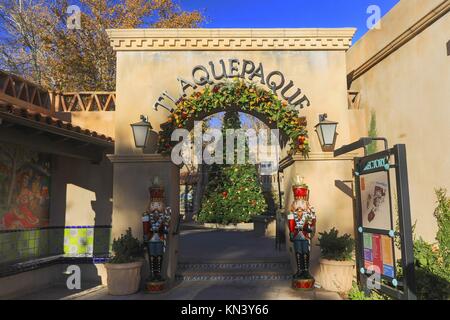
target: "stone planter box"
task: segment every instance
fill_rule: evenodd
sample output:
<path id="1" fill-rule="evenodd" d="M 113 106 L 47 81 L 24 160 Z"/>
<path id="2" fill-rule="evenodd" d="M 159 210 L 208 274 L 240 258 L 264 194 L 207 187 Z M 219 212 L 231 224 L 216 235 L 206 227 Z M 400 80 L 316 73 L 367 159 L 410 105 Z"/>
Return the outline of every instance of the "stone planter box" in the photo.
<path id="1" fill-rule="evenodd" d="M 107 281 L 108 293 L 111 295 L 128 295 L 136 293 L 139 289 L 141 277 L 141 268 L 143 264 L 143 261 L 138 261 L 136 262 L 120 264 L 114 264 L 108 263 L 104 265 L 107 271 Z"/>
<path id="2" fill-rule="evenodd" d="M 330 291 L 337 292 L 345 292 L 349 291 L 352 287 L 352 283 L 354 275 L 355 263 L 354 261 L 339 261 L 323 259 L 320 259 L 320 283 L 323 289 Z"/>

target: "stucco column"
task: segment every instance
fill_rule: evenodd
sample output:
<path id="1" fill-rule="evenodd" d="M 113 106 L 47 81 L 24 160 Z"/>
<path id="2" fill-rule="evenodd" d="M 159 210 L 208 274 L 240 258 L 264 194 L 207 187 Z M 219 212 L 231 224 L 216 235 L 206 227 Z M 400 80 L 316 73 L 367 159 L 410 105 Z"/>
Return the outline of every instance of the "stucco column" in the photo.
<path id="1" fill-rule="evenodd" d="M 113 194 L 112 239 L 117 238 L 129 228 L 131 228 L 133 235 L 141 241 L 143 240 L 142 215 L 147 207 L 149 199 L 148 187 L 155 176 L 159 177 L 162 185 L 165 190 L 165 205 L 171 207 L 172 213 L 169 233 L 167 237 L 167 245 L 164 257 L 163 272 L 169 281 L 173 281 L 177 262 L 176 259 L 176 254 L 178 246 L 178 236 L 173 234 L 177 223 L 179 212 L 179 168 L 171 162 L 170 158 L 166 158 L 156 154 L 136 154 L 134 155 L 109 155 L 108 157 L 113 164 L 113 177 L 114 181 Z M 148 270 L 144 270 L 143 277 L 144 279 Z"/>
<path id="2" fill-rule="evenodd" d="M 253 82 L 270 92 L 271 75 L 282 74 L 284 80 L 278 79 L 282 84 L 277 93 L 280 99 L 289 99 L 297 93 L 297 98 L 308 98 L 299 115 L 307 119 L 311 150 L 316 156 L 312 155 L 309 162 L 296 168 L 310 182 L 314 181 L 313 189 L 318 193 L 325 189 L 324 196 L 332 193 L 333 197 L 325 208 L 323 216 L 334 220 L 334 207 L 338 207 L 340 212 L 351 212 L 351 203 L 342 203 L 343 195 L 337 196 L 333 180 L 351 173 L 351 166 L 340 166 L 331 161 L 321 163 L 320 146 L 314 136 L 314 126 L 318 120 L 318 115 L 326 112 L 331 120 L 339 121 L 339 142 L 349 142 L 350 136 L 345 52 L 350 47 L 355 28 L 337 29 L 143 29 L 107 30 L 112 46 L 117 53 L 117 66 L 115 128 L 115 155 L 110 158 L 114 165 L 113 236 L 118 237 L 129 225 L 138 237 L 143 236 L 140 218 L 148 200 L 147 190 L 151 177 L 157 174 L 161 177 L 166 188 L 167 205 L 172 207 L 174 217 L 179 214 L 179 183 L 178 168 L 159 155 L 143 155 L 140 149 L 135 148 L 130 124 L 139 121 L 139 115 L 147 115 L 153 128 L 157 133 L 170 115 L 170 109 L 180 97 L 204 90 L 206 82 L 199 81 L 196 69 L 211 70 L 210 81 L 213 77 L 211 65 L 219 66 L 221 60 L 228 64 L 227 79 L 233 78 L 233 69 L 239 66 L 241 77 Z M 168 278 L 173 276 L 176 266 L 177 238 L 170 234 L 167 254 Z M 253 71 L 242 69 L 244 61 L 253 63 L 255 67 Z M 225 78 L 218 78 L 213 83 L 224 82 Z M 186 85 L 187 81 L 198 85 Z"/>
<path id="3" fill-rule="evenodd" d="M 288 211 L 293 200 L 292 183 L 293 178 L 297 175 L 304 177 L 305 183 L 309 186 L 310 192 L 310 204 L 316 209 L 317 220 L 316 233 L 313 238 L 311 244 L 311 254 L 310 269 L 315 278 L 320 284 L 320 272 L 319 268 L 320 250 L 318 243 L 319 232 L 327 231 L 334 227 L 338 230 L 340 234 L 348 233 L 353 236 L 353 223 L 352 200 L 335 186 L 335 180 L 352 180 L 353 157 L 356 154 L 349 154 L 334 159 L 331 153 L 312 153 L 310 159 L 305 159 L 300 156 L 294 156 L 294 163 L 284 170 L 284 184 L 285 195 L 283 200 L 286 212 Z M 287 230 L 286 235 L 287 250 L 290 256 L 293 270 L 295 270 L 295 257 Z"/>

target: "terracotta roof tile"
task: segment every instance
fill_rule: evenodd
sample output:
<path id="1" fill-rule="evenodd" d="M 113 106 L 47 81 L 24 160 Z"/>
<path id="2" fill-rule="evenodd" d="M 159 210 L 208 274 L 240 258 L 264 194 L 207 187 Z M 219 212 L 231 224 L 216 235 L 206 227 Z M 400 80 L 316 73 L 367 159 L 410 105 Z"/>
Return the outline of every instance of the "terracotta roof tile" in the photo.
<path id="1" fill-rule="evenodd" d="M 84 129 L 79 126 L 75 126 L 69 122 L 65 121 L 49 115 L 39 112 L 33 110 L 25 107 L 20 107 L 13 105 L 5 103 L 0 102 L 0 113 L 8 113 L 17 116 L 38 122 L 76 132 L 92 137 L 101 139 L 110 142 L 115 142 L 112 138 L 107 136 L 88 129 Z"/>

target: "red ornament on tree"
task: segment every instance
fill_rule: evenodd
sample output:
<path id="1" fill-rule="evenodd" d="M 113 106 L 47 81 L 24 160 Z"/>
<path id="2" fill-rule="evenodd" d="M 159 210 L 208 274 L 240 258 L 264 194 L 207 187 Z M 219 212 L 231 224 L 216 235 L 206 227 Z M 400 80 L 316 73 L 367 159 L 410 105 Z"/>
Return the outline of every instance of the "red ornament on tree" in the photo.
<path id="1" fill-rule="evenodd" d="M 222 193 L 223 197 L 226 198 L 228 194 L 228 193 L 229 192 L 225 191 L 223 192 Z"/>

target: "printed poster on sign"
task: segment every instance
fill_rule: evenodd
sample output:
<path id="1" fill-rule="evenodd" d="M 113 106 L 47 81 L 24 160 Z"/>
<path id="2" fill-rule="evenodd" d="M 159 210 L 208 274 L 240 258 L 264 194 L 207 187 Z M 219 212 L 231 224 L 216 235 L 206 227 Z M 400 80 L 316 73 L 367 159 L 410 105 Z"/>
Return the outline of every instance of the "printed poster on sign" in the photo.
<path id="1" fill-rule="evenodd" d="M 378 273 L 390 278 L 395 278 L 395 269 L 392 238 L 388 236 L 384 235 L 367 233 L 363 233 L 364 267 L 367 271 Z"/>
<path id="2" fill-rule="evenodd" d="M 375 229 L 390 230 L 392 229 L 389 197 L 390 197 L 388 185 L 388 174 L 384 171 L 364 175 L 360 177 L 362 219 L 363 227 Z"/>
<path id="3" fill-rule="evenodd" d="M 383 275 L 387 276 L 388 277 L 393 278 L 395 277 L 393 252 L 393 245 L 392 240 L 389 236 L 383 235 L 382 234 L 381 239 L 382 258 L 383 266 Z"/>

